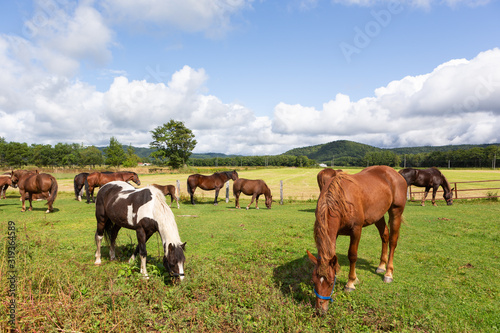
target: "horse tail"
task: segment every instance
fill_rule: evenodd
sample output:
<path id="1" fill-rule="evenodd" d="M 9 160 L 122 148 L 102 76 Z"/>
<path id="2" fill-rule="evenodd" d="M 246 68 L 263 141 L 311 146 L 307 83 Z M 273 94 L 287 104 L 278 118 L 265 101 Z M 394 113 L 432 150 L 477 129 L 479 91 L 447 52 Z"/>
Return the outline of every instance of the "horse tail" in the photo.
<path id="1" fill-rule="evenodd" d="M 58 184 L 55 178 L 53 177 L 51 177 L 51 182 L 50 195 L 48 199 L 47 200 L 47 204 L 51 205 L 52 204 L 53 204 L 57 196 L 58 188 Z"/>
<path id="2" fill-rule="evenodd" d="M 189 195 L 193 194 L 192 191 L 192 189 L 190 185 L 190 177 L 192 176 L 189 176 L 187 180 L 187 190 Z"/>

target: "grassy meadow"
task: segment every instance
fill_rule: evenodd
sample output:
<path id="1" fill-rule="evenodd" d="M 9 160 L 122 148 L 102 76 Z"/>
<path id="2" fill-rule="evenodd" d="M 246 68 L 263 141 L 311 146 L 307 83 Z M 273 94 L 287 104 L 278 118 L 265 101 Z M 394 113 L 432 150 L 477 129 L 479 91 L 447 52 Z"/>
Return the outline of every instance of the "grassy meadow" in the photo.
<path id="1" fill-rule="evenodd" d="M 128 259 L 136 245 L 135 232 L 122 229 L 118 237 L 117 261 L 109 261 L 108 247 L 103 245 L 103 265 L 93 265 L 95 250 L 94 238 L 95 228 L 94 205 L 76 201 L 72 192 L 73 174 L 56 174 L 60 187 L 54 213 L 45 214 L 45 201 L 34 202 L 34 211 L 22 213 L 18 192 L 9 189 L 6 200 L 0 200 L 0 232 L 3 250 L 0 255 L 0 331 L 9 330 L 10 297 L 12 282 L 16 285 L 15 328 L 20 332 L 366 332 L 386 331 L 409 332 L 496 332 L 500 330 L 500 249 L 500 202 L 493 200 L 456 200 L 453 206 L 446 206 L 440 200 L 437 207 L 408 202 L 395 257 L 394 283 L 382 283 L 383 276 L 375 273 L 380 253 L 380 241 L 376 227 L 364 228 L 358 252 L 357 273 L 360 282 L 353 293 L 344 293 L 348 270 L 347 250 L 350 238 L 339 236 L 337 250 L 342 269 L 338 276 L 333 301 L 326 316 L 317 316 L 312 306 L 314 298 L 311 281 L 312 265 L 307 258 L 306 249 L 316 253 L 313 237 L 314 214 L 317 195 L 316 175 L 319 169 L 282 169 L 238 169 L 241 178 L 264 179 L 271 188 L 275 201 L 271 210 L 266 210 L 262 197 L 259 210 L 235 210 L 232 192 L 229 203 L 224 202 L 225 190 L 220 192 L 218 207 L 212 204 L 214 191 L 196 191 L 197 205 L 193 206 L 186 201 L 185 186 L 187 174 L 140 174 L 141 187 L 152 183 L 173 184 L 179 178 L 181 186 L 181 208 L 173 208 L 182 240 L 186 242 L 186 277 L 182 283 L 174 283 L 166 275 L 161 264 L 162 252 L 159 236 L 154 235 L 147 244 L 149 281 L 140 278 L 138 262 L 129 266 Z M 500 179 L 498 171 L 472 170 L 442 170 L 448 179 L 465 180 Z M 8 231 L 15 223 L 15 269 L 9 268 Z M 279 206 L 279 180 L 284 182 L 284 204 Z M 241 206 L 249 204 L 249 197 L 241 195 Z M 348 169 L 349 174 L 361 169 Z"/>

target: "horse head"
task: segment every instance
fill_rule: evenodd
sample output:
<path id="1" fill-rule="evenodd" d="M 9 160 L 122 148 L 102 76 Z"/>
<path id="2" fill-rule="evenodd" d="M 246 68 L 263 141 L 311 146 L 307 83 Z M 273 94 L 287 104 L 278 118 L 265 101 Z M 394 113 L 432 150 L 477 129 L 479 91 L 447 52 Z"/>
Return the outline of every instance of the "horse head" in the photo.
<path id="1" fill-rule="evenodd" d="M 265 204 L 268 209 L 271 209 L 272 201 L 272 197 L 273 196 L 269 195 L 265 197 Z"/>
<path id="2" fill-rule="evenodd" d="M 336 255 L 328 261 L 323 261 L 322 258 L 317 258 L 307 250 L 307 254 L 310 260 L 315 266 L 313 272 L 312 281 L 314 285 L 314 291 L 316 295 L 315 309 L 319 311 L 320 314 L 324 314 L 328 309 L 329 301 L 332 301 L 332 296 L 334 289 L 336 278 L 336 274 L 340 269 Z"/>
<path id="3" fill-rule="evenodd" d="M 231 179 L 234 181 L 238 179 L 239 177 L 237 172 L 235 171 L 237 170 L 233 170 L 231 173 Z"/>
<path id="4" fill-rule="evenodd" d="M 449 192 L 444 191 L 443 198 L 446 200 L 447 204 L 448 205 L 453 205 L 453 190 L 456 188 L 452 188 Z"/>
<path id="5" fill-rule="evenodd" d="M 132 181 L 138 185 L 141 185 L 141 183 L 138 176 L 135 172 L 133 172 L 131 178 Z"/>
<path id="6" fill-rule="evenodd" d="M 169 275 L 175 278 L 179 278 L 182 281 L 184 278 L 184 266 L 185 258 L 184 253 L 186 242 L 176 245 L 169 243 L 168 247 L 168 251 L 163 259 L 163 264 Z"/>

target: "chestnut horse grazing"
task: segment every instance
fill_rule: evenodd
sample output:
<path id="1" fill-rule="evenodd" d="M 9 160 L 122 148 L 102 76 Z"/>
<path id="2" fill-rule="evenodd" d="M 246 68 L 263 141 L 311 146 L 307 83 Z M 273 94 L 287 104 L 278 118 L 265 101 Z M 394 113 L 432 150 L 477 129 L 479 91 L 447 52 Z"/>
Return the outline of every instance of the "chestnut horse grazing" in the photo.
<path id="1" fill-rule="evenodd" d="M 340 172 L 344 172 L 340 169 L 336 170 L 334 170 L 330 168 L 324 168 L 319 172 L 317 176 L 317 180 L 320 191 L 321 191 L 325 184 L 333 177 Z"/>
<path id="2" fill-rule="evenodd" d="M 123 181 L 125 182 L 132 181 L 139 185 L 141 184 L 138 176 L 135 172 L 125 171 L 121 171 L 119 172 L 96 172 L 90 173 L 85 181 L 86 194 L 87 198 L 87 204 L 89 204 L 91 199 L 94 203 L 94 189 L 112 181 Z"/>
<path id="3" fill-rule="evenodd" d="M 215 196 L 214 205 L 218 205 L 217 201 L 218 195 L 220 190 L 229 179 L 235 180 L 238 179 L 238 173 L 234 170 L 235 171 L 222 172 L 214 173 L 213 175 L 207 176 L 199 174 L 194 174 L 189 176 L 187 180 L 187 190 L 190 195 L 191 201 L 193 205 L 195 204 L 194 199 L 194 193 L 197 187 L 199 187 L 204 190 L 215 190 Z"/>
<path id="4" fill-rule="evenodd" d="M 95 241 L 97 247 L 95 265 L 101 264 L 101 242 L 105 236 L 110 246 L 109 252 L 111 261 L 115 259 L 115 244 L 119 230 L 123 227 L 129 229 L 136 230 L 138 245 L 130 260 L 132 262 L 137 254 L 140 254 L 141 264 L 140 272 L 147 278 L 146 261 L 147 254 L 146 243 L 153 234 L 158 231 L 162 240 L 164 252 L 163 265 L 170 275 L 184 279 L 184 264 L 185 260 L 184 251 L 186 243 L 181 241 L 174 215 L 165 200 L 163 193 L 154 186 L 138 189 L 123 181 L 113 181 L 102 186 L 97 195 L 95 216 L 97 221 L 97 227 L 95 235 Z"/>
<path id="5" fill-rule="evenodd" d="M 350 265 L 348 280 L 345 291 L 353 291 L 358 281 L 355 270 L 358 246 L 361 236 L 362 228 L 371 224 L 375 224 L 379 232 L 382 243 L 382 250 L 379 265 L 375 272 L 380 273 L 385 272 L 384 281 L 388 283 L 393 281 L 393 259 L 399 235 L 399 230 L 406 201 L 406 183 L 403 177 L 393 169 L 387 166 L 371 166 L 354 175 L 339 173 L 328 182 L 322 189 L 318 199 L 315 215 L 314 236 L 318 252 L 317 258 L 307 250 L 308 257 L 315 265 L 312 277 L 314 285 L 314 291 L 317 297 L 315 307 L 322 312 L 326 312 L 328 308 L 328 301 L 332 300 L 336 275 L 340 269 L 336 253 L 336 240 L 339 235 L 350 235 L 350 243 L 348 254 Z M 383 217 L 388 211 L 390 232 Z"/>
<path id="6" fill-rule="evenodd" d="M 171 199 L 170 207 L 172 207 L 173 200 L 175 199 L 177 206 L 178 210 L 180 208 L 177 194 L 176 187 L 173 185 L 164 185 L 164 186 L 156 184 L 153 184 L 151 185 L 159 189 L 164 195 L 165 196 L 170 195 Z"/>
<path id="7" fill-rule="evenodd" d="M 433 206 L 437 206 L 435 202 L 436 193 L 440 185 L 442 187 L 444 192 L 443 197 L 446 201 L 448 206 L 453 204 L 453 189 L 451 189 L 449 183 L 445 177 L 437 168 L 433 167 L 425 170 L 421 169 L 416 169 L 408 168 L 400 170 L 399 173 L 404 177 L 406 181 L 408 186 L 413 185 L 419 187 L 425 187 L 425 192 L 423 197 L 421 201 L 421 205 L 424 206 L 425 204 L 425 200 L 428 194 L 431 187 L 433 188 L 432 201 L 431 201 Z"/>
<path id="8" fill-rule="evenodd" d="M 48 206 L 46 213 L 49 213 L 53 211 L 53 204 L 57 196 L 58 186 L 56 179 L 50 174 L 34 172 L 23 170 L 17 170 L 12 172 L 11 180 L 13 184 L 18 186 L 21 195 L 22 205 L 22 212 L 26 211 L 25 202 L 26 194 L 27 192 L 30 205 L 29 210 L 32 211 L 32 202 L 34 194 L 43 194 L 44 196 L 48 196 L 47 202 Z"/>
<path id="9" fill-rule="evenodd" d="M 74 177 L 74 186 L 75 200 L 81 201 L 81 196 L 82 198 L 85 182 L 89 173 L 84 172 L 79 174 Z"/>
<path id="10" fill-rule="evenodd" d="M 235 204 L 237 209 L 241 208 L 240 207 L 239 202 L 239 197 L 241 192 L 247 195 L 252 195 L 251 201 L 246 208 L 248 210 L 255 199 L 256 209 L 259 209 L 258 204 L 259 195 L 264 194 L 265 198 L 265 204 L 268 209 L 270 209 L 272 204 L 272 199 L 271 192 L 269 188 L 266 183 L 262 180 L 252 180 L 240 178 L 233 182 L 233 195 L 234 193 L 236 203 Z"/>

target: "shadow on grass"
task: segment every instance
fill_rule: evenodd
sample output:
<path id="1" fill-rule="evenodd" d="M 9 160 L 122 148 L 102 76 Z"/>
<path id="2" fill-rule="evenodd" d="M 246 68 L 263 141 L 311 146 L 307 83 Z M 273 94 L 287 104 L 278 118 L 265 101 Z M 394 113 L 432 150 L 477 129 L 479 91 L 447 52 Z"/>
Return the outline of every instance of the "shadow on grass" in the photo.
<path id="1" fill-rule="evenodd" d="M 314 266 L 306 254 L 303 257 L 289 262 L 275 268 L 273 272 L 273 282 L 280 290 L 284 295 L 291 295 L 295 301 L 300 302 L 308 301 L 313 302 L 314 298 L 312 281 L 312 273 Z M 337 254 L 338 259 L 341 266 L 341 271 L 337 276 L 337 281 L 336 292 L 341 291 L 347 282 L 347 277 L 349 269 L 349 261 L 347 255 Z M 362 270 L 376 274 L 376 266 L 371 265 L 368 261 L 358 257 L 356 264 L 356 271 Z M 343 272 L 345 270 L 348 272 Z"/>

